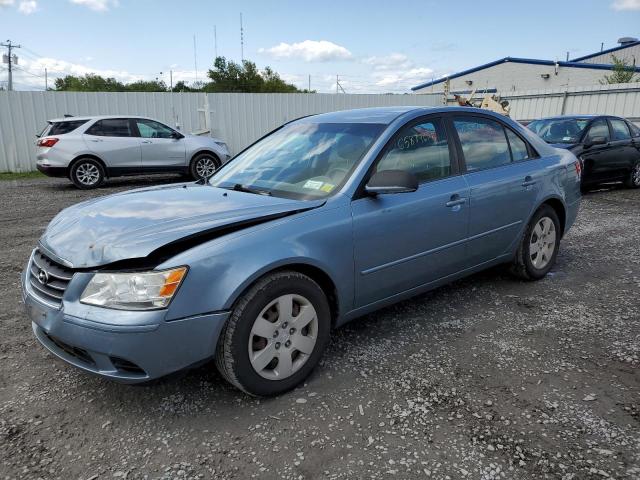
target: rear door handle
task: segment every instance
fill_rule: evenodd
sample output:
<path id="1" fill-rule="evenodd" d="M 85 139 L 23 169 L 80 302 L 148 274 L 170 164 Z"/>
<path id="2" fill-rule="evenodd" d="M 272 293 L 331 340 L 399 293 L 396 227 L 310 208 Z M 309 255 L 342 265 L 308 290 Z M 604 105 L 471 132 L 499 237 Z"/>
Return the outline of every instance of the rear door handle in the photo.
<path id="1" fill-rule="evenodd" d="M 100 139 L 92 139 L 89 141 L 96 142 L 101 142 L 104 140 Z"/>
<path id="2" fill-rule="evenodd" d="M 146 144 L 150 144 L 153 142 L 149 140 L 142 140 L 141 143 Z"/>
<path id="3" fill-rule="evenodd" d="M 526 176 L 522 184 L 523 187 L 526 187 L 531 186 L 537 183 L 531 176 Z"/>
<path id="4" fill-rule="evenodd" d="M 454 207 L 460 205 L 462 205 L 466 203 L 466 198 L 461 198 L 458 194 L 454 194 L 453 196 L 452 194 L 450 201 L 448 201 L 445 205 L 448 207 Z"/>

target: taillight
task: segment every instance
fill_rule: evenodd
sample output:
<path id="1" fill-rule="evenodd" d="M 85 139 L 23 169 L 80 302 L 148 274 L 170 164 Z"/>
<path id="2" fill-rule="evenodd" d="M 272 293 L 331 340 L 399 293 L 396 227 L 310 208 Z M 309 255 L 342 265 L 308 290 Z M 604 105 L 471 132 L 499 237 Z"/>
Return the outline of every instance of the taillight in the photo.
<path id="1" fill-rule="evenodd" d="M 59 140 L 58 138 L 43 138 L 45 139 L 40 139 L 36 144 L 40 147 L 51 147 L 55 145 Z"/>
<path id="2" fill-rule="evenodd" d="M 576 172 L 578 177 L 580 178 L 581 176 L 582 169 L 582 165 L 580 160 L 577 160 L 574 165 L 575 165 Z"/>

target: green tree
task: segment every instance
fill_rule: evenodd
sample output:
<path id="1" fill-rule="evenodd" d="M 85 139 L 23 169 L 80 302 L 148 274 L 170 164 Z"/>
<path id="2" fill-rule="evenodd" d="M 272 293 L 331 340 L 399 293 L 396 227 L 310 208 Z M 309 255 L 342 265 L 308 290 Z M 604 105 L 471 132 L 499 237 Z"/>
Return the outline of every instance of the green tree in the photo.
<path id="1" fill-rule="evenodd" d="M 241 65 L 233 61 L 229 61 L 224 57 L 217 57 L 214 62 L 214 68 L 209 70 L 208 75 L 211 81 L 203 87 L 206 92 L 237 92 L 260 93 L 298 93 L 303 92 L 294 85 L 286 82 L 278 74 L 269 67 L 267 67 L 261 73 L 254 62 L 244 60 Z"/>
<path id="2" fill-rule="evenodd" d="M 126 89 L 125 85 L 114 78 L 105 78 L 101 76 L 93 74 L 87 74 L 83 76 L 78 76 L 68 75 L 62 78 L 55 79 L 55 90 L 60 91 L 88 91 L 95 92 L 99 91 L 104 92 L 118 92 L 125 91 Z"/>
<path id="3" fill-rule="evenodd" d="M 133 82 L 126 85 L 126 91 L 133 92 L 163 92 L 168 91 L 167 85 L 162 81 L 155 80 L 151 81 L 140 80 L 140 81 Z"/>
<path id="4" fill-rule="evenodd" d="M 637 82 L 640 81 L 640 76 L 635 76 L 635 60 L 631 66 L 625 59 L 621 59 L 612 54 L 613 66 L 613 73 L 610 75 L 605 75 L 603 80 L 599 81 L 601 85 L 613 84 Z"/>

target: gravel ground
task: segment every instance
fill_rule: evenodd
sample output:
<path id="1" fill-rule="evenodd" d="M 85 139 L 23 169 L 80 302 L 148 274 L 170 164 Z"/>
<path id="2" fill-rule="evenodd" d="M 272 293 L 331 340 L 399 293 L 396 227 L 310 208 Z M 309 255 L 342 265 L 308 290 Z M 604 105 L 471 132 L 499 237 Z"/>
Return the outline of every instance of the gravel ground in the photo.
<path id="1" fill-rule="evenodd" d="M 60 209 L 86 198 L 173 179 L 133 179 L 114 181 L 93 193 L 80 192 L 60 179 L 1 181 L 0 240 L 0 269 L 10 276 L 0 287 L 0 478 L 92 479 L 119 478 L 235 478 L 348 479 L 359 478 L 520 479 L 546 478 L 571 479 L 640 478 L 640 255 L 640 192 L 613 188 L 585 195 L 578 222 L 563 241 L 556 267 L 548 277 L 537 283 L 518 282 L 497 268 L 372 314 L 337 330 L 321 364 L 303 386 L 281 397 L 265 400 L 250 398 L 224 383 L 211 364 L 147 387 L 124 386 L 88 376 L 56 360 L 35 342 L 20 300 L 19 274 L 45 225 Z"/>

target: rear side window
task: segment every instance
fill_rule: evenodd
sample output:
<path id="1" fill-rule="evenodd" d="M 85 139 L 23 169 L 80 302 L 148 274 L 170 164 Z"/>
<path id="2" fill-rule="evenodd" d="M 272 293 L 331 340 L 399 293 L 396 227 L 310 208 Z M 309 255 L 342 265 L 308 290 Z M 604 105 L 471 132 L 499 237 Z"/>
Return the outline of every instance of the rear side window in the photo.
<path id="1" fill-rule="evenodd" d="M 69 133 L 75 130 L 81 126 L 88 122 L 88 120 L 76 120 L 60 122 L 55 122 L 51 124 L 47 132 L 45 128 L 46 135 L 60 135 Z"/>
<path id="2" fill-rule="evenodd" d="M 435 180 L 449 176 L 451 172 L 451 164 L 449 147 L 444 129 L 440 121 L 435 119 L 408 126 L 402 127 L 377 166 L 376 171 L 393 170 L 401 170 L 410 172 L 417 176 L 420 182 Z"/>
<path id="3" fill-rule="evenodd" d="M 632 137 L 640 137 L 640 128 L 636 126 L 636 125 L 632 123 L 628 123 L 628 125 L 630 129 Z"/>
<path id="4" fill-rule="evenodd" d="M 602 119 L 598 119 L 593 122 L 587 133 L 585 137 L 585 142 L 589 142 L 598 137 L 604 137 L 606 142 L 608 142 L 610 138 L 609 133 L 609 129 L 606 120 Z"/>
<path id="5" fill-rule="evenodd" d="M 128 119 L 105 119 L 103 120 L 99 120 L 86 131 L 87 134 L 96 136 L 117 137 L 132 137 L 131 126 Z"/>
<path id="6" fill-rule="evenodd" d="M 502 126 L 498 123 L 488 119 L 473 117 L 467 118 L 456 118 L 453 122 L 460 141 L 466 163 L 467 171 L 473 171 L 496 167 L 511 163 L 511 157 L 506 135 Z"/>
<path id="7" fill-rule="evenodd" d="M 622 120 L 618 119 L 610 119 L 614 141 L 619 140 L 627 140 L 631 138 L 630 132 L 626 122 Z"/>

